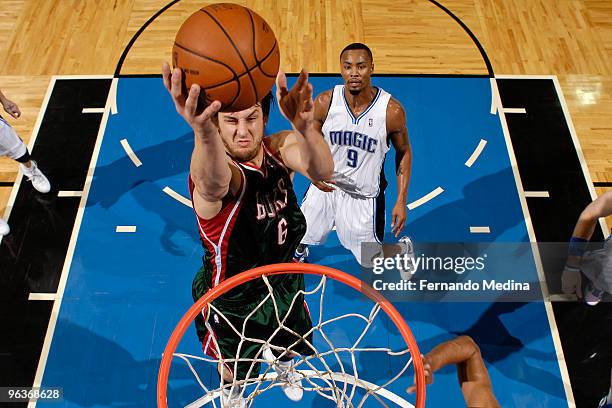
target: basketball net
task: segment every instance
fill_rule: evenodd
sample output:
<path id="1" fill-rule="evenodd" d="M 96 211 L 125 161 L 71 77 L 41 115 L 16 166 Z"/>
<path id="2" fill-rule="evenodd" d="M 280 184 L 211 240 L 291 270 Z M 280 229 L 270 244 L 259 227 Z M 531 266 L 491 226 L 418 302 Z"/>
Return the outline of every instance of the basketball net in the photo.
<path id="1" fill-rule="evenodd" d="M 188 403 L 185 407 L 222 407 L 221 395 L 224 391 L 241 395 L 250 407 L 258 396 L 283 384 L 273 367 L 279 358 L 296 355 L 290 369 L 300 380 L 304 392 L 313 392 L 330 401 L 330 406 L 347 407 L 361 407 L 373 401 L 378 406 L 424 407 L 425 395 L 425 380 L 420 352 L 409 328 L 396 309 L 378 292 L 355 277 L 334 269 L 312 264 L 276 264 L 253 269 L 228 279 L 209 291 L 193 305 L 181 320 L 174 331 L 163 354 L 158 380 L 158 407 L 166 408 L 169 370 L 173 358 L 184 362 L 193 375 L 201 391 L 201 396 Z M 177 352 L 176 349 L 183 335 L 198 314 L 206 308 L 210 309 L 205 315 L 205 325 L 209 333 L 214 332 L 207 318 L 214 314 L 227 325 L 240 339 L 236 354 L 239 358 L 215 358 L 205 355 L 195 355 Z M 259 304 L 249 313 L 241 327 L 237 327 L 211 302 L 236 286 L 258 278 L 262 279 L 268 291 Z M 343 282 L 364 294 L 374 303 L 367 313 L 348 313 L 332 316 L 324 311 L 325 297 L 329 279 Z M 311 290 L 296 293 L 286 314 L 280 315 L 268 276 L 289 273 L 298 273 L 320 275 L 319 283 Z M 385 314 L 401 334 L 405 345 L 396 350 L 386 347 L 376 347 L 366 346 L 364 341 L 373 327 Z M 301 295 L 319 297 L 318 312 L 311 315 L 312 327 L 309 332 L 298 334 L 284 324 L 294 307 L 303 307 L 297 300 Z M 253 338 L 245 335 L 247 323 L 267 301 L 274 304 L 276 328 L 269 338 Z M 354 338 L 339 346 L 334 345 L 330 335 L 340 323 L 346 324 L 348 319 L 351 327 L 356 327 L 357 321 L 362 325 Z M 388 368 L 383 380 L 370 381 L 366 373 L 359 373 L 359 361 L 377 362 Z M 218 384 L 208 387 L 202 379 L 203 374 L 196 367 L 204 364 L 213 364 L 215 372 L 219 368 L 220 374 Z M 287 348 L 275 346 L 271 340 L 281 329 L 290 332 L 299 339 Z M 236 373 L 238 363 L 251 363 L 246 378 L 242 380 L 222 381 L 226 370 Z M 245 342 L 261 344 L 260 352 L 252 359 L 240 358 L 240 350 Z M 417 388 L 415 406 L 407 401 L 405 389 L 415 381 Z M 300 355 L 292 349 L 302 342 L 312 351 L 312 355 Z M 390 385 L 401 379 L 403 393 L 394 393 L 388 390 Z M 274 361 L 267 361 L 262 354 L 265 348 L 271 349 L 278 358 Z M 261 373 L 252 372 L 256 363 L 261 363 Z M 215 350 L 220 350 L 216 337 L 211 335 Z M 210 376 L 210 367 L 206 374 Z"/>

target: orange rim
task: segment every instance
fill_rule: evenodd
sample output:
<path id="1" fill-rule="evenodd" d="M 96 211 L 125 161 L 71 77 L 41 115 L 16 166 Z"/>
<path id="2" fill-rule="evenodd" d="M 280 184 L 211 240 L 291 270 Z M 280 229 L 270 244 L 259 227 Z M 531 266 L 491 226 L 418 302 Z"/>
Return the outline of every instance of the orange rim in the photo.
<path id="1" fill-rule="evenodd" d="M 172 358 L 182 337 L 197 315 L 203 310 L 204 306 L 228 291 L 244 283 L 265 275 L 275 275 L 297 273 L 325 276 L 341 282 L 363 293 L 372 300 L 380 304 L 381 308 L 391 319 L 400 332 L 410 351 L 414 366 L 417 390 L 416 395 L 416 408 L 424 408 L 426 389 L 423 364 L 418 346 L 409 327 L 395 307 L 377 291 L 367 284 L 349 274 L 329 267 L 312 264 L 290 263 L 282 263 L 262 266 L 239 274 L 228 279 L 211 289 L 195 303 L 189 309 L 181 319 L 174 330 L 163 353 L 158 374 L 157 399 L 159 408 L 167 408 L 167 400 L 166 396 L 168 379 Z"/>

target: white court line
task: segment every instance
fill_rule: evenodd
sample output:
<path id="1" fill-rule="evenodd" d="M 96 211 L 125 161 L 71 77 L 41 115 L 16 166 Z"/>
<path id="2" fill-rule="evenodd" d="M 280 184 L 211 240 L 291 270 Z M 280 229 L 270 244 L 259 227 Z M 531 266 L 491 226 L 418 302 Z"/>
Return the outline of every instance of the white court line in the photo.
<path id="1" fill-rule="evenodd" d="M 119 233 L 132 233 L 136 232 L 137 228 L 136 226 L 116 226 L 116 232 Z"/>
<path id="2" fill-rule="evenodd" d="M 117 95 L 118 81 L 113 81 L 110 88 L 109 92 L 109 96 L 111 99 L 111 114 L 114 115 L 118 113 L 117 102 Z"/>
<path id="3" fill-rule="evenodd" d="M 569 129 L 577 154 L 591 197 L 593 201 L 597 198 L 597 195 L 585 158 L 570 115 L 569 110 L 560 85 L 556 76 L 552 78 L 557 92 L 558 99 L 560 100 L 565 119 Z M 605 218 L 600 218 L 599 221 L 604 237 L 610 232 Z"/>
<path id="4" fill-rule="evenodd" d="M 483 139 L 481 139 L 479 143 L 475 149 L 472 154 L 465 163 L 465 166 L 470 167 L 473 165 L 473 164 L 478 158 L 482 152 L 487 143 L 487 141 Z"/>
<path id="5" fill-rule="evenodd" d="M 412 210 L 422 205 L 436 197 L 444 191 L 443 187 L 438 187 L 432 191 L 419 199 L 412 202 L 407 205 L 408 209 Z"/>
<path id="6" fill-rule="evenodd" d="M 100 150 L 110 111 L 109 100 L 107 95 L 105 111 L 102 117 L 94 149 L 85 182 L 83 192 L 75 219 L 75 221 L 60 278 L 57 291 L 57 297 L 52 309 L 46 334 L 40 356 L 33 385 L 33 387 L 40 387 L 47 362 L 51 345 L 61 306 L 73 258 L 82 221 Z M 30 402 L 27 408 L 36 408 L 36 402 Z M 98 79 L 106 79 L 106 77 L 98 77 Z M 118 80 L 113 78 L 113 82 Z"/>
<path id="7" fill-rule="evenodd" d="M 171 188 L 167 186 L 163 188 L 163 192 L 165 193 L 174 199 L 178 201 L 188 207 L 193 208 L 191 201 L 191 200 L 183 196 L 175 191 Z"/>
<path id="8" fill-rule="evenodd" d="M 549 198 L 550 196 L 548 191 L 524 191 L 525 197 L 542 198 Z"/>
<path id="9" fill-rule="evenodd" d="M 28 299 L 32 301 L 53 301 L 57 299 L 57 294 L 55 293 L 30 293 Z"/>
<path id="10" fill-rule="evenodd" d="M 120 142 L 126 153 L 136 167 L 141 167 L 142 163 L 138 157 L 136 155 L 129 144 L 129 143 L 126 139 L 122 139 Z"/>
<path id="11" fill-rule="evenodd" d="M 488 226 L 470 226 L 470 233 L 490 233 L 490 227 Z"/>
<path id="12" fill-rule="evenodd" d="M 49 102 L 55 83 L 56 77 L 52 76 L 50 81 L 33 129 L 28 146 L 29 152 L 32 152 L 34 144 L 39 132 L 41 124 Z M 4 220 L 8 222 L 21 182 L 23 178 L 23 174 L 19 165 L 17 175 L 7 203 L 3 217 Z M 0 244 L 2 241 L 3 236 L 0 236 Z"/>
<path id="13" fill-rule="evenodd" d="M 59 191 L 57 196 L 60 197 L 81 197 L 83 193 L 82 191 Z"/>
<path id="14" fill-rule="evenodd" d="M 93 79 L 113 79 L 113 75 L 57 75 L 53 76 L 54 79 L 65 80 L 72 80 Z"/>
<path id="15" fill-rule="evenodd" d="M 92 113 L 104 113 L 104 109 L 106 108 L 83 108 L 82 111 L 83 114 Z"/>
<path id="16" fill-rule="evenodd" d="M 544 304 L 558 363 L 567 400 L 570 406 L 575 406 L 575 402 L 572 390 L 568 371 L 562 347 L 556 322 L 550 301 L 546 300 L 550 297 L 543 272 L 543 268 L 538 245 L 531 245 L 539 281 L 545 283 L 541 285 Z M 506 119 L 504 114 L 500 114 L 499 117 L 515 182 L 530 242 L 535 243 L 537 242 L 526 199 L 522 181 L 519 174 L 518 167 Z M 498 104 L 502 106 L 501 99 L 497 87 L 496 78 L 491 78 L 491 87 L 496 89 L 495 93 L 499 99 Z M 528 77 L 514 77 L 512 78 L 531 79 Z"/>
<path id="17" fill-rule="evenodd" d="M 503 112 L 505 113 L 516 114 L 525 114 L 527 113 L 525 108 L 503 108 Z"/>

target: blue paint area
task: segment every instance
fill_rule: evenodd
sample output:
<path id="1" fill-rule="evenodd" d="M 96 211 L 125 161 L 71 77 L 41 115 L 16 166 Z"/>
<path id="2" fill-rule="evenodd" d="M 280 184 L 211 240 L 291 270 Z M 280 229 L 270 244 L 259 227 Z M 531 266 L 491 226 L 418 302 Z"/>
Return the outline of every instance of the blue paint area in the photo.
<path id="1" fill-rule="evenodd" d="M 119 80 L 118 113 L 109 118 L 96 167 L 43 380 L 43 386 L 63 386 L 66 407 L 155 406 L 157 372 L 161 353 L 176 323 L 191 304 L 191 281 L 201 262 L 202 252 L 193 211 L 161 191 L 167 186 L 187 197 L 187 175 L 193 142 L 189 128 L 177 114 L 159 79 L 131 79 Z M 405 106 L 413 156 L 413 167 L 408 199 L 410 203 L 440 186 L 445 192 L 429 202 L 409 212 L 405 231 L 417 242 L 528 242 L 526 228 L 498 116 L 490 114 L 491 94 L 489 79 L 376 77 L 375 84 L 391 92 Z M 499 402 L 503 407 L 567 407 L 544 304 L 536 303 L 396 303 L 424 352 L 459 334 L 470 334 L 480 346 Z M 428 406 L 463 406 L 454 368 L 448 367 L 436 374 L 435 384 L 428 388 Z M 311 261 L 358 274 L 359 270 L 351 255 L 340 246 L 334 233 L 324 246 L 312 248 Z M 344 286 L 331 284 L 324 304 L 327 312 L 366 310 L 372 305 Z M 198 387 L 186 366 L 176 359 L 171 374 L 170 407 L 197 395 Z M 364 339 L 364 344 L 400 347 L 399 335 L 384 317 Z M 397 195 L 393 151 L 387 157 L 385 168 L 388 180 L 386 240 L 390 240 L 390 214 Z M 338 342 L 350 342 L 359 332 L 359 323 L 346 319 L 330 329 L 329 336 Z M 357 362 L 363 372 L 376 379 L 386 378 L 390 371 L 384 363 L 362 359 Z M 257 398 L 255 406 L 286 405 L 281 392 L 277 388 Z M 181 343 L 180 351 L 200 355 L 193 328 Z M 339 77 L 317 77 L 311 79 L 317 93 L 336 85 Z M 289 128 L 275 106 L 268 125 L 268 132 Z M 126 138 L 144 165 L 135 168 L 119 143 Z M 488 143 L 471 169 L 463 165 L 482 138 Z M 411 374 L 388 388 L 410 400 L 402 391 L 410 384 Z M 303 401 L 310 406 L 327 406 L 323 398 L 308 392 Z M 303 177 L 296 176 L 294 187 L 301 198 L 308 185 Z M 469 226 L 490 226 L 490 235 L 471 235 Z M 210 385 L 217 377 L 209 367 L 202 370 L 202 381 Z M 138 232 L 122 234 L 114 232 L 117 225 L 136 225 Z M 311 311 L 318 310 L 317 300 L 309 298 Z M 314 340 L 322 346 L 322 337 Z"/>

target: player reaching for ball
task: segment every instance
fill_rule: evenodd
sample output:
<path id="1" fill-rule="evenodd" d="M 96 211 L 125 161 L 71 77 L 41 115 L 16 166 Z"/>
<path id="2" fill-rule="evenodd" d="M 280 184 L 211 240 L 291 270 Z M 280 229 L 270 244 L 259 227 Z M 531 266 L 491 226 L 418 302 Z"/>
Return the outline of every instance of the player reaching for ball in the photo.
<path id="1" fill-rule="evenodd" d="M 391 144 L 396 150 L 397 199 L 392 211 L 392 233 L 397 237 L 401 232 L 406 222 L 406 201 L 411 168 L 411 152 L 406 125 L 405 113 L 402 104 L 382 89 L 371 84 L 371 76 L 374 68 L 372 52 L 365 44 L 353 43 L 344 48 L 340 55 L 341 72 L 344 83 L 322 93 L 315 99 L 314 120 L 316 128 L 322 132 L 331 150 L 335 164 L 335 171 L 332 177 L 322 181 L 313 180 L 301 207 L 307 222 L 307 231 L 295 255 L 295 261 L 304 262 L 308 254 L 308 245 L 322 245 L 334 226 L 342 245 L 351 251 L 360 265 L 369 266 L 369 260 L 361 259 L 361 242 L 382 242 L 385 220 L 385 201 L 384 192 L 387 184 L 384 173 L 384 160 Z M 401 237 L 400 242 L 408 256 L 412 254 L 412 244 L 408 237 Z"/>
<path id="2" fill-rule="evenodd" d="M 239 112 L 219 112 L 222 103 L 214 101 L 199 114 L 195 112 L 201 87 L 192 85 L 186 97 L 181 91 L 181 69 L 174 69 L 171 74 L 169 64 L 163 64 L 163 83 L 172 96 L 177 111 L 194 130 L 194 148 L 191 160 L 189 186 L 204 249 L 203 265 L 193 281 L 193 297 L 196 301 L 208 290 L 225 279 L 252 268 L 273 263 L 289 262 L 306 229 L 305 219 L 300 210 L 292 184 L 292 172 L 299 172 L 314 181 L 329 179 L 333 171 L 333 162 L 329 148 L 314 123 L 314 110 L 311 85 L 306 72 L 302 71 L 295 85 L 288 91 L 285 75 L 280 71 L 277 78 L 277 98 L 282 113 L 292 123 L 294 130 L 280 132 L 264 137 L 264 128 L 269 114 L 272 94 L 253 106 Z M 275 306 L 281 318 L 291 310 L 285 325 L 311 342 L 311 335 L 306 335 L 313 325 L 303 299 L 304 282 L 302 273 L 270 277 L 276 305 L 270 300 L 248 321 L 245 336 L 265 340 L 276 330 Z M 260 359 L 262 344 L 245 341 L 236 356 L 241 337 L 233 331 L 224 319 L 214 314 L 196 318 L 197 332 L 205 353 L 219 359 Z M 269 292 L 263 281 L 259 279 L 231 291 L 213 303 L 235 327 L 242 328 L 243 322 Z M 276 360 L 274 367 L 279 374 L 286 395 L 293 400 L 300 400 L 303 392 L 299 374 L 291 370 L 292 358 L 277 351 L 275 359 L 269 347 L 263 351 L 264 358 Z M 218 366 L 224 382 L 246 379 L 251 361 Z M 224 387 L 224 405 L 244 406 L 243 387 Z M 301 339 L 285 329 L 270 340 L 274 346 L 285 348 Z M 306 342 L 302 341 L 291 349 L 302 354 L 313 354 Z M 259 375 L 259 362 L 253 368 L 251 375 Z M 205 319 L 211 324 L 212 331 L 206 330 Z M 294 298 L 296 307 L 289 308 Z"/>

